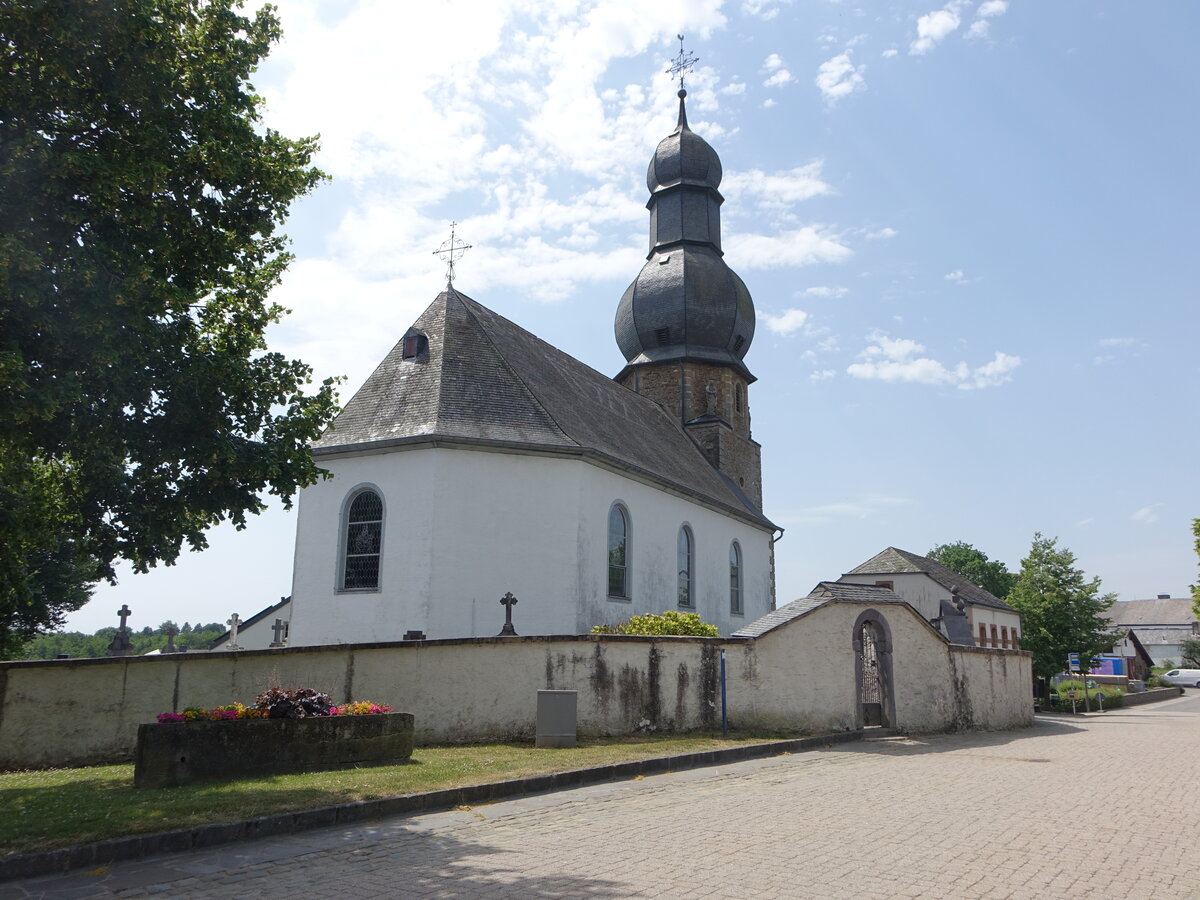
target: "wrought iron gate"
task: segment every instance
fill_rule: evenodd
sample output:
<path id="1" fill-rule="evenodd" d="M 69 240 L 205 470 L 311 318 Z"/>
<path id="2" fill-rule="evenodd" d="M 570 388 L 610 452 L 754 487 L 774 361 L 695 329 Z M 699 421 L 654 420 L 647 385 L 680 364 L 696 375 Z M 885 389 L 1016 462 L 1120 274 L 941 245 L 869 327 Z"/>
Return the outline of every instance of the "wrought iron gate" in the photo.
<path id="1" fill-rule="evenodd" d="M 883 724 L 883 702 L 880 668 L 875 627 L 872 622 L 863 622 L 861 636 L 862 656 L 862 700 L 863 722 L 864 726 L 879 726 Z"/>

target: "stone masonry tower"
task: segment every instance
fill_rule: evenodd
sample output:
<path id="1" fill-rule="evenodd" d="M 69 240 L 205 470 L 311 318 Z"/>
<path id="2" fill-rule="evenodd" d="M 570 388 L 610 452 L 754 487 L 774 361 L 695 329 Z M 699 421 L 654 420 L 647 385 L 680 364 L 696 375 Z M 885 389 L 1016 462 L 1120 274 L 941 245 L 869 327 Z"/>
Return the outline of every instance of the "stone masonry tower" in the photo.
<path id="1" fill-rule="evenodd" d="M 754 337 L 755 313 L 749 290 L 722 258 L 720 220 L 722 166 L 714 149 L 688 127 L 685 109 L 686 91 L 681 89 L 677 128 L 659 143 L 648 169 L 650 229 L 647 263 L 619 301 L 615 324 L 616 340 L 627 362 L 616 381 L 656 401 L 678 419 L 715 468 L 726 475 L 761 509 L 762 503 L 760 445 L 751 438 L 748 386 L 756 380 L 742 361 Z"/>

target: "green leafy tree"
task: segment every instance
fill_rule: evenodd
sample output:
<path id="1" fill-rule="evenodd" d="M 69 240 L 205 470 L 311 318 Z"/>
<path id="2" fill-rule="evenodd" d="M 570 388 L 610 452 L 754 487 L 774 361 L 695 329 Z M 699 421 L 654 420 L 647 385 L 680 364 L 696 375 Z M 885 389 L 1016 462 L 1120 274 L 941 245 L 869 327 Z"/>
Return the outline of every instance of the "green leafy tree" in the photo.
<path id="1" fill-rule="evenodd" d="M 1197 619 L 1200 619 L 1200 580 L 1195 584 L 1191 585 L 1191 591 L 1193 599 L 1192 607 L 1193 613 Z M 1195 540 L 1194 547 L 1198 557 L 1200 557 L 1200 517 L 1193 520 L 1192 527 Z"/>
<path id="2" fill-rule="evenodd" d="M 1100 595 L 1100 579 L 1087 580 L 1082 570 L 1075 567 L 1076 558 L 1070 550 L 1057 546 L 1057 538 L 1049 539 L 1038 533 L 1034 537 L 1030 553 L 1022 562 L 1017 582 L 1007 597 L 1008 602 L 1023 613 L 1022 648 L 1033 652 L 1033 675 L 1040 677 L 1049 677 L 1064 670 L 1068 653 L 1078 652 L 1085 671 L 1091 668 L 1092 659 L 1113 646 L 1113 637 L 1105 632 L 1109 624 L 1102 614 L 1113 603 L 1113 594 Z"/>
<path id="3" fill-rule="evenodd" d="M 1181 644 L 1181 650 L 1183 666 L 1187 667 L 1200 668 L 1200 640 L 1196 639 L 1186 639 Z"/>
<path id="4" fill-rule="evenodd" d="M 973 583 L 1001 599 L 1007 597 L 1017 578 L 998 560 L 990 560 L 986 554 L 963 541 L 957 541 L 953 543 L 936 545 L 925 555 L 947 568 L 965 577 Z"/>
<path id="5" fill-rule="evenodd" d="M 85 603 L 96 580 L 114 580 L 114 561 L 125 558 L 138 571 L 175 560 L 183 547 L 205 548 L 205 530 L 224 519 L 244 528 L 247 515 L 262 511 L 266 492 L 284 500 L 320 476 L 307 447 L 336 412 L 332 381 L 309 390 L 311 369 L 266 348 L 264 331 L 286 312 L 267 298 L 290 260 L 280 229 L 289 206 L 323 177 L 310 163 L 316 138 L 288 139 L 261 124 L 262 101 L 247 79 L 281 33 L 271 6 L 244 17 L 238 0 L 58 0 L 32 3 L 0 2 L 0 653 L 12 648 Z"/>
<path id="6" fill-rule="evenodd" d="M 592 628 L 592 633 L 611 634 L 718 637 L 719 632 L 716 626 L 702 622 L 699 615 L 695 613 L 682 613 L 668 609 L 661 614 L 650 614 L 635 616 L 616 625 L 597 625 Z"/>

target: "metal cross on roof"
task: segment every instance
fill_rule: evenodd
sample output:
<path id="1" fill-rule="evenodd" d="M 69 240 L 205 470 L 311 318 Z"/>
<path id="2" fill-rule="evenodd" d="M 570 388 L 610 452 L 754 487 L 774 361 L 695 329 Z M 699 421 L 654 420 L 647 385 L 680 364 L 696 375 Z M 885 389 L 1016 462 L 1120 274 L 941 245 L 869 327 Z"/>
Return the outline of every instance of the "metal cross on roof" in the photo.
<path id="1" fill-rule="evenodd" d="M 442 243 L 433 255 L 437 256 L 445 262 L 447 267 L 447 285 L 452 286 L 455 264 L 472 246 L 456 238 L 455 230 L 458 222 L 452 221 L 450 238 Z"/>
<path id="2" fill-rule="evenodd" d="M 699 60 L 696 56 L 685 52 L 683 45 L 685 35 L 677 34 L 680 44 L 679 54 L 673 60 L 671 66 L 665 71 L 674 77 L 678 77 L 681 91 L 684 90 L 684 80 L 686 75 Z"/>

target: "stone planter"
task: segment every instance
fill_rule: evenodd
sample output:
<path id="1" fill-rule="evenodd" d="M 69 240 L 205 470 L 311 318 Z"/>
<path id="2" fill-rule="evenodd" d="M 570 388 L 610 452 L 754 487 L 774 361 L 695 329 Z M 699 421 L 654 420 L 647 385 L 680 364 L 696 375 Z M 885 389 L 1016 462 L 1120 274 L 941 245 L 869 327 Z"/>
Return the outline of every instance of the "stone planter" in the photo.
<path id="1" fill-rule="evenodd" d="M 406 712 L 365 715 L 316 717 L 297 719 L 255 719 L 139 725 L 135 762 L 135 787 L 155 787 L 207 779 L 233 778 L 395 764 L 410 758 L 413 746 L 413 715 Z"/>

